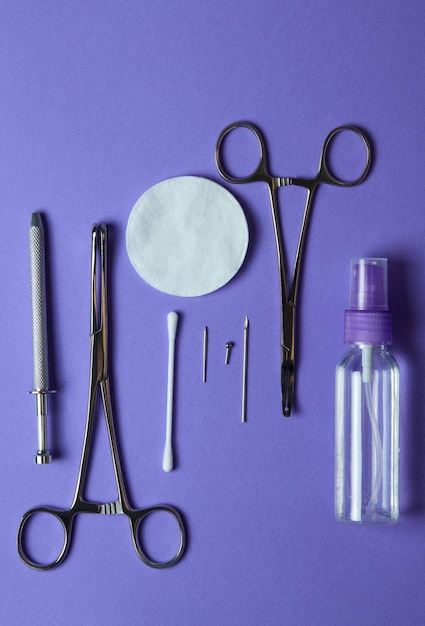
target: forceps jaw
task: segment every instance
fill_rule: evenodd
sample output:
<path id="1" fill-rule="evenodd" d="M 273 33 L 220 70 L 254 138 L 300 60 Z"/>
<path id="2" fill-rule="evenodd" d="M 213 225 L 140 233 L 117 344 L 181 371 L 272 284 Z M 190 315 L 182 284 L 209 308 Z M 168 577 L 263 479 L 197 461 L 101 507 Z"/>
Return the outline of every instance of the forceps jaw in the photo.
<path id="1" fill-rule="evenodd" d="M 294 360 L 284 359 L 281 365 L 281 378 L 282 400 L 282 412 L 284 417 L 290 417 L 292 408 L 292 404 L 294 392 Z"/>
<path id="2" fill-rule="evenodd" d="M 295 306 L 292 301 L 285 300 L 282 305 L 282 325 L 281 348 L 282 363 L 281 364 L 281 382 L 282 404 L 282 412 L 285 417 L 290 417 L 294 392 L 294 353 L 295 331 L 294 327 L 295 323 Z"/>
<path id="3" fill-rule="evenodd" d="M 92 228 L 91 284 L 91 323 L 90 327 L 92 358 L 92 367 L 93 383 L 95 384 L 107 379 L 108 375 L 107 339 L 108 329 L 107 294 L 107 228 L 105 224 L 94 224 Z M 98 280 L 98 272 L 100 268 L 100 280 Z M 98 288 L 100 285 L 100 294 L 98 294 Z M 98 312 L 100 307 L 100 317 Z"/>

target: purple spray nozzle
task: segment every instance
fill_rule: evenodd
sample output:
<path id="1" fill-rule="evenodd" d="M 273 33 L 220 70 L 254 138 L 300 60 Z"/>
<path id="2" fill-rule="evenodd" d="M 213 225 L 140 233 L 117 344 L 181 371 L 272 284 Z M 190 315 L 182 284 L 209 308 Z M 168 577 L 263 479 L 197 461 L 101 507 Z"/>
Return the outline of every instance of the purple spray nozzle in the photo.
<path id="1" fill-rule="evenodd" d="M 387 259 L 370 258 L 372 259 L 351 259 L 350 307 L 351 310 L 388 310 L 388 298 Z"/>
<path id="2" fill-rule="evenodd" d="M 350 293 L 349 308 L 345 315 L 345 343 L 358 343 L 387 344 L 392 343 L 392 321 L 388 306 L 388 281 L 387 258 L 362 258 L 351 260 L 350 273 Z"/>

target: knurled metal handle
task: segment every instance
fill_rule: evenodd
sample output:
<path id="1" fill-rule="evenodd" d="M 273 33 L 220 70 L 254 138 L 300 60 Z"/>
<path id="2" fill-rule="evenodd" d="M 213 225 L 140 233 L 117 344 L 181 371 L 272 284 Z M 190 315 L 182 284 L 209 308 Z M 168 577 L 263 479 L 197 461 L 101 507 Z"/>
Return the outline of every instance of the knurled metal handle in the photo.
<path id="1" fill-rule="evenodd" d="M 47 391 L 49 388 L 48 365 L 47 330 L 46 282 L 45 253 L 45 242 L 43 222 L 39 213 L 33 213 L 30 227 L 29 236 L 31 271 L 32 315 L 33 341 L 34 379 L 34 391 Z"/>

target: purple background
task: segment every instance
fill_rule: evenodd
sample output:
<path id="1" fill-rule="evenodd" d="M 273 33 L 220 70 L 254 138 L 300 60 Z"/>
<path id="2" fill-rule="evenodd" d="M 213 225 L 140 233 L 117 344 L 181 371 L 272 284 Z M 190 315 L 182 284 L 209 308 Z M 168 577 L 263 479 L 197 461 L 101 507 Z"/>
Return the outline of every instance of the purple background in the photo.
<path id="1" fill-rule="evenodd" d="M 2 456 L 1 505 L 2 621 L 15 624 L 306 624 L 425 624 L 425 397 L 423 381 L 425 357 L 424 231 L 423 227 L 425 6 L 421 0 L 335 1 L 88 1 L 63 2 L 3 0 L 0 5 L 0 93 L 1 415 Z M 196 299 L 175 298 L 155 291 L 139 278 L 125 254 L 125 228 L 132 206 L 146 189 L 171 176 L 199 175 L 220 181 L 214 162 L 214 145 L 223 126 L 243 118 L 259 125 L 267 138 L 271 171 L 280 176 L 313 176 L 323 141 L 330 129 L 347 122 L 364 128 L 373 143 L 373 167 L 365 183 L 353 189 L 321 188 L 316 198 L 304 260 L 298 315 L 297 408 L 290 420 L 281 417 L 279 381 L 279 301 L 276 257 L 267 191 L 264 185 L 227 186 L 243 205 L 252 237 L 246 262 L 236 278 L 216 293 Z M 379 530 L 339 525 L 333 515 L 334 449 L 334 367 L 343 354 L 343 317 L 348 298 L 349 259 L 353 256 L 389 257 L 390 297 L 394 320 L 394 351 L 401 369 L 401 519 L 397 526 Z M 21 514 L 38 503 L 69 507 L 75 487 L 84 430 L 88 386 L 90 243 L 91 224 L 102 221 L 110 225 L 111 371 L 116 423 L 132 504 L 138 506 L 167 502 L 182 510 L 190 539 L 183 560 L 173 568 L 158 572 L 143 565 L 133 550 L 127 521 L 122 516 L 79 516 L 69 559 L 52 572 L 33 572 L 20 561 L 14 543 Z M 50 467 L 34 466 L 36 436 L 33 398 L 26 393 L 33 386 L 28 231 L 32 211 L 44 212 L 48 247 L 51 384 L 58 389 L 49 406 L 49 433 L 54 462 Z M 175 443 L 178 465 L 170 475 L 161 470 L 164 435 L 167 349 L 166 314 L 179 311 L 175 405 Z M 116 496 L 105 429 L 100 421 L 87 496 L 112 501 Z M 285 239 L 292 260 L 305 197 L 298 190 L 278 191 Z M 247 425 L 240 425 L 242 334 L 245 314 L 251 319 Z M 203 326 L 210 327 L 208 384 L 201 382 Z M 225 342 L 235 342 L 229 367 L 224 366 Z"/>

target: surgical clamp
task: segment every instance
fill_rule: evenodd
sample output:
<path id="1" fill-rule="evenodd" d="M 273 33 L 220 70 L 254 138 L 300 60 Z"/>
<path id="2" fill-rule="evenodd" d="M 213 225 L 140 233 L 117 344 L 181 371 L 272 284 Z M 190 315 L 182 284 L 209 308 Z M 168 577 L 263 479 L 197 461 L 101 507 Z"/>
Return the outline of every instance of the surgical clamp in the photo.
<path id="1" fill-rule="evenodd" d="M 67 555 L 71 540 L 75 516 L 81 513 L 114 514 L 124 515 L 128 518 L 134 547 L 138 555 L 144 563 L 154 568 L 166 568 L 178 562 L 182 556 L 186 545 L 185 529 L 181 515 L 175 508 L 167 505 L 156 505 L 141 509 L 131 509 L 127 496 L 114 426 L 109 379 L 107 332 L 108 328 L 107 301 L 107 230 L 105 225 L 95 225 L 92 230 L 91 293 L 91 350 L 89 395 L 85 434 L 80 466 L 74 498 L 69 509 L 61 509 L 43 506 L 31 509 L 22 517 L 17 534 L 17 546 L 19 554 L 28 567 L 38 570 L 48 570 L 60 565 Z M 117 500 L 109 503 L 100 503 L 86 500 L 83 495 L 86 476 L 90 458 L 90 444 L 93 431 L 96 400 L 100 388 L 118 494 Z M 64 533 L 64 542 L 58 557 L 50 563 L 39 563 L 29 556 L 27 542 L 24 537 L 24 529 L 29 519 L 39 514 L 50 514 L 61 523 Z M 178 549 L 173 557 L 164 561 L 153 560 L 145 550 L 140 536 L 142 522 L 157 512 L 164 512 L 172 515 L 177 523 L 180 537 Z M 97 277 L 99 264 L 101 273 L 100 284 L 100 305 L 101 317 L 98 321 Z"/>

